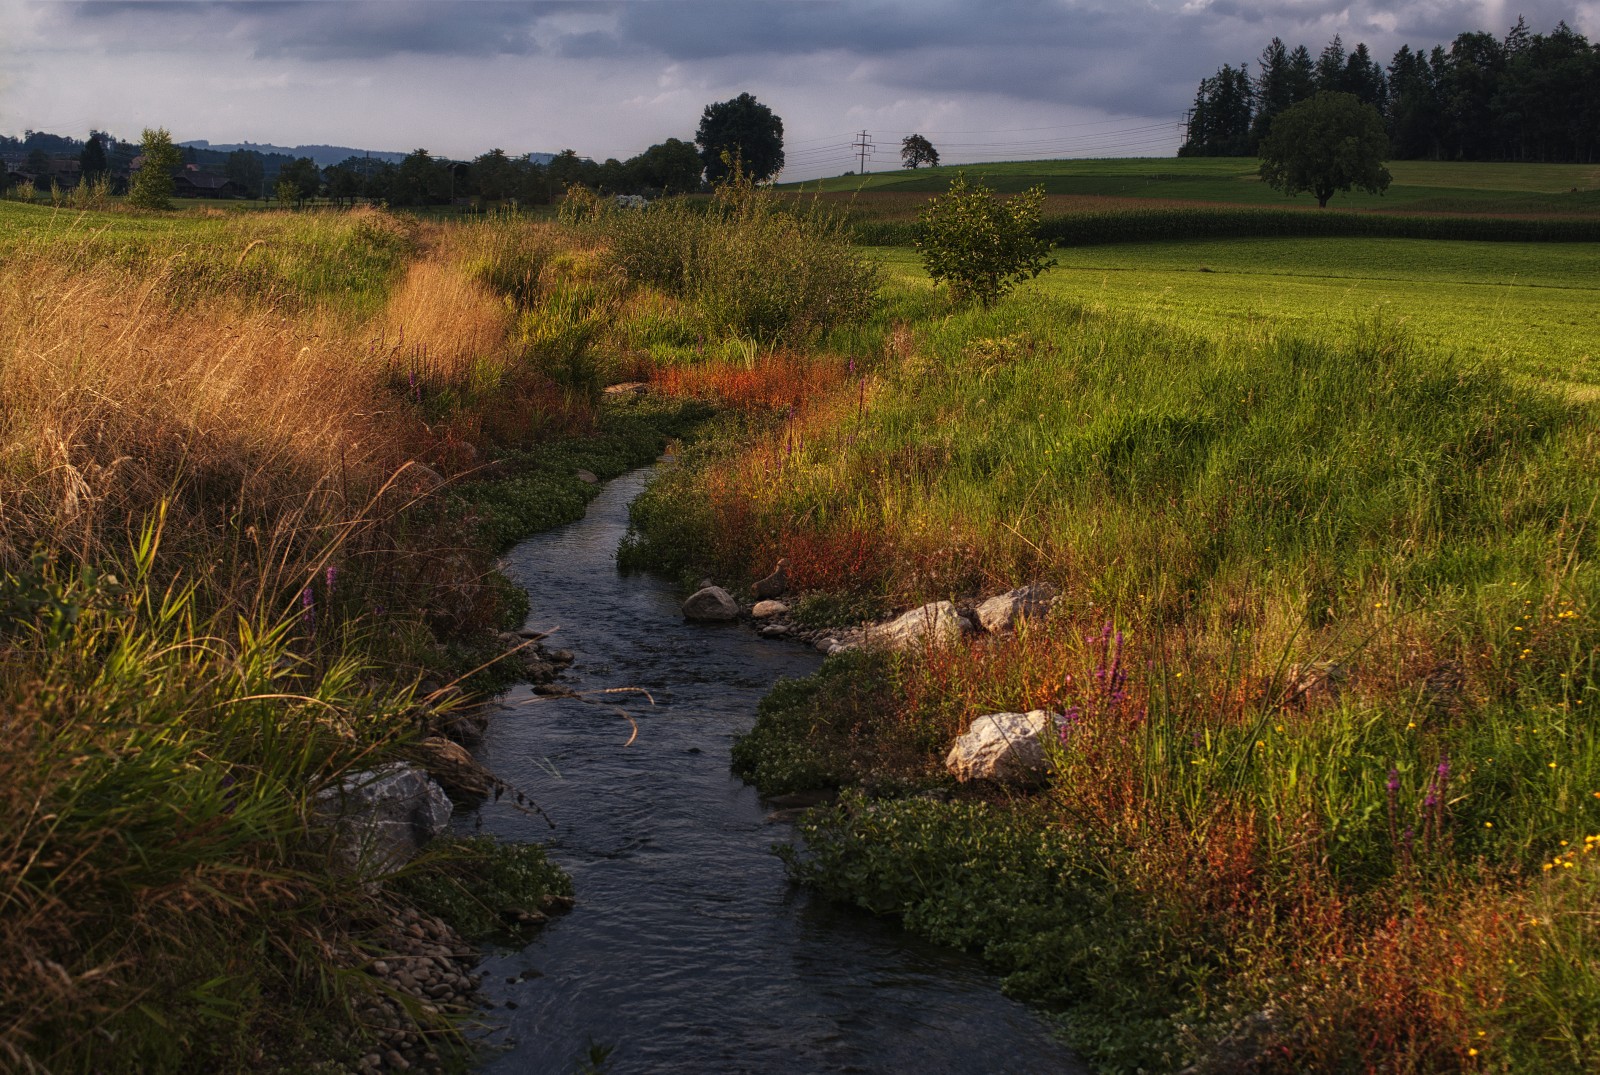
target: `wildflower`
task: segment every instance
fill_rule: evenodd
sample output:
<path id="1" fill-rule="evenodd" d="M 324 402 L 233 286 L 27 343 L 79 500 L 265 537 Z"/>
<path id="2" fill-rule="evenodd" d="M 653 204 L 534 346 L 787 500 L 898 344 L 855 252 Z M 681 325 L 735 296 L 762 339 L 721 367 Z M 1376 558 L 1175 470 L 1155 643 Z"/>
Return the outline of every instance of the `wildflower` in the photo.
<path id="1" fill-rule="evenodd" d="M 302 610 L 300 615 L 301 621 L 308 634 L 315 635 L 315 618 L 314 597 L 311 587 L 307 586 L 302 590 L 301 603 Z"/>
<path id="2" fill-rule="evenodd" d="M 337 576 L 337 568 L 331 564 L 325 569 L 325 577 L 326 595 L 331 598 L 332 594 L 334 593 Z"/>

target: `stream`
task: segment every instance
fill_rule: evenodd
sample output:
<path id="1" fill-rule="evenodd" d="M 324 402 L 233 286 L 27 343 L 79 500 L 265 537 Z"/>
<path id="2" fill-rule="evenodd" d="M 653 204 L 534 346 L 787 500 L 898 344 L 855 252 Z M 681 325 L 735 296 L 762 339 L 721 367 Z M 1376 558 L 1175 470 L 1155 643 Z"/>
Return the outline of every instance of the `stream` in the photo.
<path id="1" fill-rule="evenodd" d="M 557 683 L 587 698 L 542 698 L 523 686 L 505 697 L 476 753 L 491 770 L 535 800 L 556 826 L 518 811 L 507 797 L 458 818 L 458 825 L 506 839 L 542 842 L 574 881 L 577 906 L 518 952 L 492 952 L 480 967 L 487 1003 L 483 1073 L 567 1075 L 583 1069 L 593 1047 L 610 1051 L 606 1073 L 917 1073 L 1086 1073 L 1038 1014 L 1006 997 L 974 958 L 921 942 L 891 922 L 817 901 L 790 884 L 772 847 L 795 833 L 729 772 L 730 743 L 753 723 L 757 703 L 775 680 L 815 672 L 822 658 L 804 646 L 758 639 L 748 624 L 708 626 L 685 623 L 674 588 L 662 578 L 618 573 L 614 555 L 628 524 L 627 507 L 652 476 L 647 468 L 608 483 L 581 521 L 535 536 L 508 553 L 506 572 L 532 595 L 531 627 L 556 632 L 548 645 L 573 651 L 578 660 Z M 639 688 L 650 693 L 596 695 L 607 688 Z"/>

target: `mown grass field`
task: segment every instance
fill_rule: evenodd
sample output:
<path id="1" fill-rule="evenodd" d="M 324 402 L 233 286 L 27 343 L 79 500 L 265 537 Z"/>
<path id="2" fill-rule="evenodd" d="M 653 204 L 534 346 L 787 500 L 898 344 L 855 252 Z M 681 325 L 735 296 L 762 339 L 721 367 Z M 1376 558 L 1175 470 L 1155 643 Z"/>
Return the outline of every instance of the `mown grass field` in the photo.
<path id="1" fill-rule="evenodd" d="M 1383 239 L 1262 239 L 1258 238 L 1057 248 L 1056 265 L 1027 288 L 1100 311 L 1132 314 L 1218 339 L 1248 339 L 1285 333 L 1324 338 L 1342 336 L 1355 322 L 1376 321 L 1406 331 L 1428 349 L 1453 353 L 1468 361 L 1492 361 L 1516 373 L 1588 397 L 1600 381 L 1600 321 L 1592 315 L 1600 305 L 1600 247 L 1590 244 L 1522 244 Z M 901 280 L 930 287 L 915 250 L 896 248 L 878 252 L 884 265 Z"/>
<path id="2" fill-rule="evenodd" d="M 1075 199 L 1126 199 L 1316 208 L 1314 200 L 1287 198 L 1258 180 L 1255 160 L 1238 158 L 1136 158 L 983 163 L 832 178 L 794 186 L 823 192 L 858 193 L 857 208 L 870 214 L 881 197 L 889 211 L 902 207 L 907 195 L 924 196 L 942 191 L 959 171 L 1003 194 L 1041 185 L 1054 199 L 1046 211 L 1062 211 Z M 1592 215 L 1600 212 L 1600 168 L 1590 165 L 1564 165 L 1395 161 L 1388 164 L 1394 181 L 1384 194 L 1340 193 L 1330 203 L 1330 208 L 1415 213 Z"/>

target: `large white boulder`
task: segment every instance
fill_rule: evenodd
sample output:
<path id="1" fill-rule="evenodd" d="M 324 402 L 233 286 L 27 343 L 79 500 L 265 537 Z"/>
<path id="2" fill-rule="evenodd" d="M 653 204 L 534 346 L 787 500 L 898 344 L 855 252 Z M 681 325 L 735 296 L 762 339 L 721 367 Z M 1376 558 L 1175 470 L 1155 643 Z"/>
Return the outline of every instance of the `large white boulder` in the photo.
<path id="1" fill-rule="evenodd" d="M 737 618 L 740 608 L 735 600 L 725 589 L 712 585 L 700 589 L 683 602 L 682 611 L 686 619 L 704 621 L 731 621 Z"/>
<path id="2" fill-rule="evenodd" d="M 336 870 L 363 875 L 386 875 L 406 864 L 420 849 L 447 828 L 453 806 L 443 789 L 421 769 L 403 762 L 397 762 L 345 775 L 338 783 L 318 792 L 313 803 L 313 818 L 330 836 L 330 861 Z"/>
<path id="3" fill-rule="evenodd" d="M 1061 717 L 1040 709 L 1025 713 L 1006 712 L 980 716 L 974 720 L 966 733 L 957 738 L 946 760 L 946 768 L 962 782 L 981 779 L 1002 782 L 1028 782 L 1042 775 L 1047 767 L 1044 736 L 1058 734 Z"/>
<path id="4" fill-rule="evenodd" d="M 1058 594 L 1056 588 L 1048 583 L 1039 583 L 1021 587 L 988 599 L 978 606 L 976 614 L 985 631 L 999 633 L 1014 629 L 1018 621 L 1024 619 L 1041 619 L 1047 615 Z"/>
<path id="5" fill-rule="evenodd" d="M 945 644 L 959 640 L 973 631 L 973 625 L 948 601 L 938 601 L 913 609 L 890 621 L 870 627 L 866 632 L 866 642 L 897 650 L 915 649 L 930 644 Z"/>

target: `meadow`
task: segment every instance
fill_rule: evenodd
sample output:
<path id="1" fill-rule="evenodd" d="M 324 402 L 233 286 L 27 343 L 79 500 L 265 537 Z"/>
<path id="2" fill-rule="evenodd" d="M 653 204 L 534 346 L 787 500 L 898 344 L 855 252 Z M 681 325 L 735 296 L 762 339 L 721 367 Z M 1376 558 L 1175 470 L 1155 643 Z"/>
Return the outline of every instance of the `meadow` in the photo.
<path id="1" fill-rule="evenodd" d="M 1493 361 L 1513 373 L 1585 394 L 1600 376 L 1600 330 L 1591 314 L 1600 300 L 1600 248 L 1592 244 L 1529 244 L 1377 239 L 1242 239 L 1056 248 L 1055 267 L 1038 280 L 1031 290 L 1098 311 L 1130 314 L 1215 338 L 1251 339 L 1285 332 L 1313 338 L 1342 335 L 1357 321 L 1374 321 L 1402 330 L 1427 349 L 1454 353 L 1465 361 Z M 914 249 L 891 248 L 878 255 L 889 270 L 907 282 L 928 280 Z"/>
<path id="2" fill-rule="evenodd" d="M 1117 159 L 993 162 L 838 177 L 796 185 L 800 190 L 861 195 L 859 205 L 870 208 L 878 196 L 927 195 L 943 191 L 959 171 L 1001 193 L 1012 193 L 1042 184 L 1047 194 L 1063 199 L 1052 204 L 1053 209 L 1080 198 L 1272 206 L 1306 205 L 1307 199 L 1288 199 L 1259 180 L 1254 159 L 1229 158 Z M 1394 180 L 1381 196 L 1349 191 L 1335 196 L 1332 207 L 1384 212 L 1590 215 L 1600 212 L 1600 169 L 1587 165 L 1392 161 L 1388 165 Z"/>
<path id="3" fill-rule="evenodd" d="M 497 655 L 492 633 L 521 619 L 492 566 L 500 544 L 583 510 L 576 465 L 614 475 L 674 433 L 689 436 L 682 461 L 638 502 L 626 561 L 739 587 L 787 556 L 799 620 L 826 627 L 1048 580 L 1065 595 L 1049 618 L 1012 635 L 904 654 L 854 653 L 772 693 L 733 762 L 765 792 L 839 786 L 841 805 L 812 813 L 791 864 L 805 884 L 986 956 L 1014 993 L 1050 1009 L 1087 1059 L 1103 1070 L 1583 1071 L 1600 1063 L 1600 933 L 1591 914 L 1600 832 L 1595 518 L 1600 492 L 1590 246 L 1343 238 L 1161 242 L 1058 249 L 1058 267 L 990 308 L 953 307 L 902 249 L 852 247 L 824 203 L 797 212 L 789 196 L 737 182 L 706 203 L 621 212 L 579 193 L 554 223 L 508 217 L 450 226 L 387 213 L 74 213 L 0 202 L 0 719 L 14 748 L 0 764 L 0 1062 L 29 1071 L 302 1069 L 358 1048 L 367 966 L 395 912 L 489 867 L 421 861 L 421 882 L 370 887 L 330 877 L 304 824 L 310 792 L 353 768 L 411 754 L 435 714 L 496 683 L 456 678 Z M 1043 707 L 1071 716 L 1040 787 L 959 788 L 940 765 L 951 738 L 981 713 Z M 1562 196 L 1545 172 L 1418 171 L 1418 180 L 1497 204 Z M 1116 164 L 1220 185 L 1238 161 Z M 646 379 L 654 401 L 603 405 L 601 386 Z M 419 1031 L 446 1050 L 452 1024 L 416 1013 Z"/>
<path id="4" fill-rule="evenodd" d="M 702 355 L 657 377 L 662 386 L 706 392 L 753 415 L 746 434 L 706 445 L 637 504 L 633 562 L 740 583 L 786 556 L 802 622 L 835 626 L 944 598 L 963 604 L 1025 582 L 1050 581 L 1065 596 L 1048 619 L 1016 633 L 908 654 L 834 657 L 817 678 L 777 689 L 734 754 L 736 770 L 770 794 L 823 785 L 850 789 L 840 806 L 812 814 L 792 868 L 816 889 L 987 956 L 1014 992 L 1059 1011 L 1071 1040 L 1103 1070 L 1586 1071 L 1600 1060 L 1600 939 L 1585 908 L 1600 874 L 1600 757 L 1590 712 L 1600 701 L 1594 620 L 1598 417 L 1592 402 L 1592 248 L 1405 241 L 1251 241 L 1061 249 L 1064 264 L 988 309 L 951 307 L 900 251 L 874 253 L 888 274 L 880 306 L 865 320 L 771 354 Z M 1067 714 L 1043 788 L 957 788 L 940 765 L 951 739 L 982 713 L 1036 708 Z"/>

